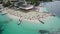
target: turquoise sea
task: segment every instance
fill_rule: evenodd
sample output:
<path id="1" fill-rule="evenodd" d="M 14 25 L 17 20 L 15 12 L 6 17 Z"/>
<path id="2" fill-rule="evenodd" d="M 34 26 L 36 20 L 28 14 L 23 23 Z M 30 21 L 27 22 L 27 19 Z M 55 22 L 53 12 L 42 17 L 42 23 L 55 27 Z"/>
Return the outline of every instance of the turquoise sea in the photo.
<path id="1" fill-rule="evenodd" d="M 56 33 L 60 33 L 60 32 L 59 30 L 60 28 L 60 18 L 56 17 L 50 17 L 45 20 L 44 19 L 45 24 L 38 23 L 34 23 L 33 21 L 33 23 L 26 21 L 23 20 L 21 24 L 19 25 L 16 24 L 19 22 L 18 19 L 12 19 L 12 20 L 8 22 L 3 22 L 6 21 L 10 20 L 10 19 L 7 15 L 1 16 L 0 14 L 0 27 L 2 25 L 3 30 L 4 29 L 2 32 L 2 34 L 40 34 L 39 31 L 40 30 L 47 30 L 51 32 L 52 33 L 58 31 L 59 31 L 59 32 L 58 32 Z"/>
<path id="2" fill-rule="evenodd" d="M 41 30 L 45 30 L 51 32 L 49 34 L 60 34 L 60 18 L 57 16 L 53 17 L 53 16 L 46 19 L 44 21 L 45 24 L 39 23 L 35 22 L 37 23 L 31 22 L 30 22 L 23 20 L 21 24 L 19 25 L 16 24 L 20 22 L 19 21 L 18 19 L 14 19 L 10 20 L 12 19 L 8 17 L 6 13 L 6 15 L 1 15 L 1 12 L 0 14 L 0 34 L 42 34 L 38 31 Z M 43 34 L 47 34 L 48 33 L 45 33 Z M 2 30 L 1 31 L 1 29 L 2 29 Z"/>

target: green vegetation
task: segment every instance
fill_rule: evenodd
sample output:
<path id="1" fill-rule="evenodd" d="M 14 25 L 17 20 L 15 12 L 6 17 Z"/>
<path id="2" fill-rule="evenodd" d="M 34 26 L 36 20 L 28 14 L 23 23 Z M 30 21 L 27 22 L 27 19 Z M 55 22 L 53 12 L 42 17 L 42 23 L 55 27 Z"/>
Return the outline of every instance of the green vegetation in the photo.
<path id="1" fill-rule="evenodd" d="M 40 4 L 40 0 L 30 0 L 32 5 L 33 3 L 36 7 L 37 6 Z"/>
<path id="2" fill-rule="evenodd" d="M 5 7 L 7 7 L 11 5 L 11 2 L 9 1 L 5 3 L 3 3 L 4 8 Z"/>
<path id="3" fill-rule="evenodd" d="M 47 2 L 52 2 L 52 0 L 29 0 L 33 3 L 30 4 L 35 4 L 33 5 L 38 6 L 40 3 L 40 1 Z"/>

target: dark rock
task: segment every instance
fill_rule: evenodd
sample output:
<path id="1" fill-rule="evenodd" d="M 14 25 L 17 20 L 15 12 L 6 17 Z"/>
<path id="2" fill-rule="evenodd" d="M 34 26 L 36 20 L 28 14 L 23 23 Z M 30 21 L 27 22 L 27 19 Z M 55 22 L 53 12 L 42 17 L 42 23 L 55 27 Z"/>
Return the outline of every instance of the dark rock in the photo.
<path id="1" fill-rule="evenodd" d="M 8 13 L 5 13 L 1 15 L 6 15 Z"/>
<path id="2" fill-rule="evenodd" d="M 48 33 L 49 34 L 49 31 L 45 30 L 39 30 L 39 33 L 44 34 L 44 33 Z"/>
<path id="3" fill-rule="evenodd" d="M 0 28 L 0 34 L 2 34 L 2 33 L 4 30 L 1 25 Z"/>
<path id="4" fill-rule="evenodd" d="M 0 34 L 3 32 L 3 29 L 0 29 Z"/>

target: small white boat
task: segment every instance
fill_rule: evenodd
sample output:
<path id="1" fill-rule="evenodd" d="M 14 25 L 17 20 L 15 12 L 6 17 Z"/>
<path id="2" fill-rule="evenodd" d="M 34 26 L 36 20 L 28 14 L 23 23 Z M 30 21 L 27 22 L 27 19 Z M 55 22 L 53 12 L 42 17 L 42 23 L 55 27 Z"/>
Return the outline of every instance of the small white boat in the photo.
<path id="1" fill-rule="evenodd" d="M 33 5 L 27 5 L 24 7 L 22 6 L 18 8 L 21 8 L 19 9 L 29 10 L 33 8 Z"/>
<path id="2" fill-rule="evenodd" d="M 22 1 L 25 3 L 21 5 L 23 6 L 19 6 L 20 9 L 29 10 L 33 8 L 34 6 L 27 3 L 26 0 Z"/>

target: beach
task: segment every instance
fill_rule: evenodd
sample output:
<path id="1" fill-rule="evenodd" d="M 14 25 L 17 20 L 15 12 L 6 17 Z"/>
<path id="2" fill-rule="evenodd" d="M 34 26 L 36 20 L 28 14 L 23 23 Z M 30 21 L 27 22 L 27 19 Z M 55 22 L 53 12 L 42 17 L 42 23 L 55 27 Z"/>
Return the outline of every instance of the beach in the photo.
<path id="1" fill-rule="evenodd" d="M 19 21 L 19 19 L 22 20 L 26 20 L 32 22 L 39 22 L 40 19 L 42 21 L 49 17 L 51 17 L 52 14 L 47 12 L 41 12 L 31 11 L 27 13 L 24 12 L 20 10 L 16 10 L 7 8 L 5 8 L 3 9 L 2 10 L 3 13 L 7 13 L 8 17 L 13 18 L 11 19 L 15 18 L 16 20 L 16 17 Z M 39 19 L 39 20 L 38 21 L 38 19 Z"/>
<path id="2" fill-rule="evenodd" d="M 20 10 L 20 9 L 16 9 L 16 8 L 8 8 L 8 7 L 2 8 L 2 10 L 0 11 L 0 25 L 2 25 L 3 31 L 2 31 L 2 34 L 41 34 L 41 32 L 40 32 L 42 30 L 43 31 L 43 34 L 48 34 L 49 31 L 49 34 L 60 34 L 60 18 L 56 15 L 56 13 L 59 13 L 60 14 L 59 12 L 60 12 L 60 11 L 58 12 L 58 10 L 57 9 L 59 8 L 60 5 L 57 8 L 55 8 L 57 4 L 60 4 L 58 3 L 56 4 L 56 3 L 55 4 L 53 3 L 53 4 L 51 2 L 47 2 L 48 4 L 46 4 L 44 3 L 44 5 L 40 7 L 39 12 L 38 9 L 37 10 L 35 9 L 35 10 L 29 10 L 30 11 Z M 54 10 L 53 12 L 51 11 L 50 12 L 48 10 L 49 10 L 51 9 Z M 52 8 L 51 8 L 51 5 L 49 3 L 51 3 L 53 5 Z M 46 7 L 44 5 L 50 5 Z M 44 33 L 44 31 L 47 31 L 47 33 Z M 55 14 L 55 10 L 57 10 Z M 47 7 L 49 7 L 48 9 Z M 3 11 L 1 12 L 1 11 Z M 37 7 L 36 7 L 37 8 Z M 35 11 L 36 10 L 36 11 Z M 52 12 L 52 13 L 51 12 Z M 60 16 L 60 15 L 59 16 Z"/>

